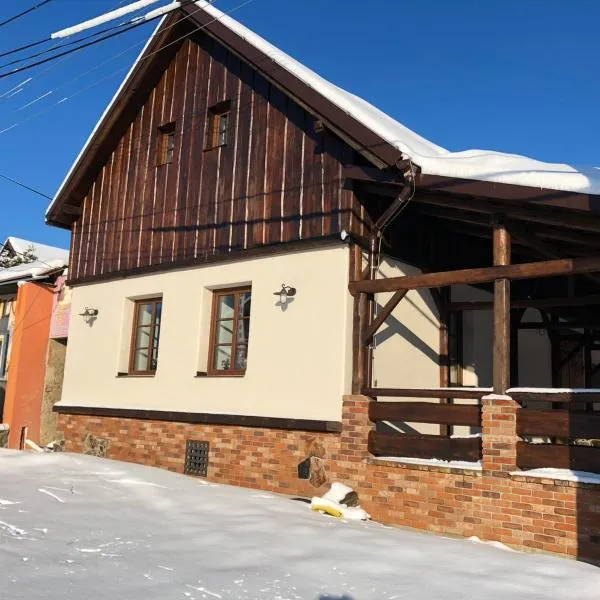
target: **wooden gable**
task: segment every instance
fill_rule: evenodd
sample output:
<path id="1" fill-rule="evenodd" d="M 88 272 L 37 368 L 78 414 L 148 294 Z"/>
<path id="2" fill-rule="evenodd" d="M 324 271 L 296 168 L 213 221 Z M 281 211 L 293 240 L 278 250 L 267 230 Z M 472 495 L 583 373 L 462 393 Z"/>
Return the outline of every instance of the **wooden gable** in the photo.
<path id="1" fill-rule="evenodd" d="M 352 162 L 354 151 L 327 128 L 321 128 L 315 117 L 221 44 L 204 32 L 195 32 L 182 41 L 160 77 L 139 108 L 83 197 L 80 216 L 72 223 L 71 278 L 76 281 L 161 265 L 185 264 L 277 244 L 338 236 L 343 229 L 364 235 L 364 210 L 358 203 L 351 188 L 343 183 L 342 165 Z M 226 145 L 208 149 L 206 143 L 210 108 L 224 102 L 229 109 Z M 172 161 L 163 165 L 156 161 L 161 127 L 174 123 L 174 145 Z"/>

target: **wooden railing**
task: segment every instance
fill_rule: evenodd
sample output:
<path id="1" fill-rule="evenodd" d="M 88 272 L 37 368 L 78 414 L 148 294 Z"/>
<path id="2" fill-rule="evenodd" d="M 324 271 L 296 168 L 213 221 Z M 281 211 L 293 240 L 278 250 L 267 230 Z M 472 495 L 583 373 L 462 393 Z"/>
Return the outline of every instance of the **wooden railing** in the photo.
<path id="1" fill-rule="evenodd" d="M 405 457 L 409 458 L 438 459 L 450 461 L 457 460 L 472 462 L 480 460 L 482 456 L 481 437 L 455 437 L 439 435 L 419 434 L 389 433 L 371 431 L 368 440 L 369 451 L 376 456 Z M 369 407 L 369 418 L 375 422 L 408 422 L 447 425 L 460 425 L 481 427 L 481 408 L 475 405 L 437 404 L 433 403 L 404 401 L 402 402 L 372 402 Z M 370 390 L 378 393 L 386 390 Z M 390 389 L 388 395 L 394 395 Z"/>
<path id="2" fill-rule="evenodd" d="M 595 443 L 600 444 L 600 411 L 582 410 L 590 401 L 597 400 L 597 394 L 540 393 L 512 392 L 514 398 L 526 403 L 518 410 L 517 423 L 517 435 L 526 439 L 517 443 L 517 463 L 520 469 L 547 468 L 561 468 L 600 473 L 600 447 L 591 445 Z M 551 402 L 555 405 L 551 409 L 530 407 L 527 403 L 532 401 Z"/>

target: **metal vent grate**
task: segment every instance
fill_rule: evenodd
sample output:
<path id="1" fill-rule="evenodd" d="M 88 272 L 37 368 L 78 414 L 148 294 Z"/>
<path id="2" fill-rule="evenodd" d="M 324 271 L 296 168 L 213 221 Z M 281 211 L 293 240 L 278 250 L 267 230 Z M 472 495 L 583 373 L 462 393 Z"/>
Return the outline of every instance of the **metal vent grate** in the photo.
<path id="1" fill-rule="evenodd" d="M 207 476 L 208 463 L 209 459 L 209 442 L 205 441 L 187 440 L 185 458 L 184 473 L 190 475 Z"/>

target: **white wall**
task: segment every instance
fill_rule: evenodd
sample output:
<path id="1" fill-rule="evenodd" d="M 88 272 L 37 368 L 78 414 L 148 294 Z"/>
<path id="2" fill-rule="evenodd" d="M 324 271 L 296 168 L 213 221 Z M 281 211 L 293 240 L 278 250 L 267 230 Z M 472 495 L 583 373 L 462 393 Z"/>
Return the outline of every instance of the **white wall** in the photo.
<path id="1" fill-rule="evenodd" d="M 343 246 L 209 266 L 204 266 L 81 286 L 73 289 L 71 322 L 61 405 L 136 408 L 330 420 L 340 420 L 342 395 L 350 390 L 351 332 L 351 298 L 348 292 L 348 248 Z M 212 288 L 252 284 L 252 307 L 247 371 L 244 377 L 195 377 L 197 371 L 206 371 Z M 131 333 L 132 299 L 163 295 L 163 312 L 157 371 L 154 377 L 117 377 L 118 371 L 126 371 Z M 285 311 L 276 305 L 278 297 L 273 294 L 283 283 L 297 287 L 297 294 Z M 97 321 L 90 327 L 78 315 L 86 306 L 99 309 Z"/>
<path id="2" fill-rule="evenodd" d="M 493 333 L 493 311 L 489 310 L 464 311 L 463 316 L 463 355 L 464 359 L 463 382 L 464 386 L 473 386 L 488 387 L 492 385 Z M 519 375 L 518 386 L 551 387 L 552 383 L 550 340 L 544 330 L 520 330 L 518 335 Z M 483 290 L 468 286 L 454 286 L 452 290 L 452 302 L 478 301 L 493 301 L 493 295 Z M 541 317 L 539 311 L 532 309 L 526 309 L 521 322 L 541 322 Z"/>
<path id="3" fill-rule="evenodd" d="M 427 388 L 439 386 L 439 319 L 437 309 L 429 290 L 410 290 L 380 329 L 375 337 L 373 381 L 375 387 Z M 381 263 L 377 278 L 388 278 L 422 273 L 418 268 L 385 257 Z M 379 309 L 384 306 L 393 294 L 376 294 L 376 299 Z"/>

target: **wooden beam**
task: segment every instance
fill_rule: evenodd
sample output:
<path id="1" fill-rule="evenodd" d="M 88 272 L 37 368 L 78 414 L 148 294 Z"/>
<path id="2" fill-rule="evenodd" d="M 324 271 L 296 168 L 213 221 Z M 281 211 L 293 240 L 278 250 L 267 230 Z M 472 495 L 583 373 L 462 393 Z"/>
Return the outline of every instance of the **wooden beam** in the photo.
<path id="1" fill-rule="evenodd" d="M 498 206 L 474 204 L 454 201 L 444 202 L 445 206 L 429 203 L 430 199 L 417 196 L 414 200 L 419 206 L 419 213 L 436 218 L 458 222 L 489 229 L 491 234 L 492 222 L 489 216 L 498 211 Z M 562 241 L 572 244 L 576 247 L 587 246 L 593 248 L 600 248 L 600 240 L 597 235 L 592 235 L 567 229 L 568 225 L 563 222 L 554 222 L 550 225 L 542 225 L 533 219 L 536 214 L 532 213 L 531 218 L 524 221 L 533 220 L 535 224 L 534 232 L 536 236 L 547 239 Z M 516 223 L 515 219 L 519 220 L 522 226 L 523 213 L 517 210 L 518 215 L 513 212 L 515 209 L 506 206 L 502 208 L 509 213 L 510 223 Z"/>
<path id="2" fill-rule="evenodd" d="M 425 402 L 370 402 L 369 407 L 369 420 L 374 421 L 388 421 L 443 424 L 448 425 L 460 425 L 481 427 L 481 407 L 474 405 L 441 405 Z"/>
<path id="3" fill-rule="evenodd" d="M 510 389 L 508 393 L 515 401 L 526 403 L 531 402 L 573 403 L 580 403 L 600 402 L 600 392 L 583 392 L 563 391 L 557 390 L 544 392 L 522 391 L 518 389 Z"/>
<path id="4" fill-rule="evenodd" d="M 439 302 L 439 386 L 445 388 L 450 386 L 450 357 L 449 328 L 450 314 L 449 310 L 450 296 L 450 287 L 434 288 L 438 290 Z M 449 424 L 440 424 L 440 435 L 451 435 L 451 428 Z M 451 404 L 452 400 L 448 398 L 440 398 L 440 404 Z"/>
<path id="5" fill-rule="evenodd" d="M 77 206 L 70 204 L 65 204 L 62 209 L 62 210 L 64 214 L 73 216 L 78 217 L 82 215 L 83 213 L 83 209 L 81 206 Z"/>
<path id="6" fill-rule="evenodd" d="M 564 229 L 576 229 L 596 233 L 600 233 L 600 218 L 593 214 L 584 215 L 579 212 L 554 209 L 543 209 L 536 205 L 525 206 L 512 204 L 508 205 L 472 198 L 457 198 L 440 194 L 434 195 L 418 193 L 414 198 L 415 202 L 466 211 L 477 212 L 487 214 L 494 214 L 503 211 L 509 219 L 516 219 L 528 221 L 538 224 L 554 226 Z"/>
<path id="7" fill-rule="evenodd" d="M 522 244 L 534 250 L 540 257 L 548 259 L 557 259 L 561 257 L 554 248 L 536 236 L 534 232 L 526 229 L 515 223 L 510 223 L 509 228 L 512 236 Z M 583 274 L 583 276 L 597 285 L 600 285 L 600 277 L 595 274 Z"/>
<path id="8" fill-rule="evenodd" d="M 342 176 L 345 179 L 350 179 L 356 181 L 360 181 L 404 185 L 402 174 L 398 172 L 391 172 L 382 170 L 372 167 L 353 165 L 348 165 L 343 167 Z"/>
<path id="9" fill-rule="evenodd" d="M 600 437 L 600 413 L 588 414 L 584 412 L 575 412 L 564 410 L 538 410 L 526 408 L 518 411 L 517 428 L 517 435 L 521 436 L 525 435 L 570 438 L 584 438 L 591 439 Z"/>
<path id="10" fill-rule="evenodd" d="M 600 473 L 600 448 L 596 447 L 575 446 L 548 444 L 530 444 L 523 442 L 517 442 L 517 464 L 521 469 L 544 468 L 558 468 L 578 470 Z"/>
<path id="11" fill-rule="evenodd" d="M 444 460 L 458 460 L 475 462 L 481 458 L 481 438 L 454 438 L 432 435 L 410 435 L 383 433 L 370 431 L 368 438 L 368 448 L 373 455 L 423 458 L 427 459 L 432 458 Z"/>
<path id="12" fill-rule="evenodd" d="M 503 394 L 510 386 L 510 286 L 510 278 L 495 279 L 494 286 L 494 316 L 493 339 L 493 388 L 495 394 Z M 500 225 L 494 229 L 493 244 L 493 258 L 495 266 L 506 266 L 510 264 L 511 256 L 511 241 L 510 234 L 504 225 Z"/>
<path id="13" fill-rule="evenodd" d="M 600 271 L 600 256 L 567 259 L 562 259 L 510 265 L 466 269 L 384 279 L 357 282 L 350 285 L 350 292 L 377 293 L 395 291 L 401 289 L 415 289 L 463 284 L 470 285 L 493 282 L 498 279 L 507 279 L 516 280 L 571 275 Z"/>
<path id="14" fill-rule="evenodd" d="M 366 323 L 366 309 L 367 305 L 366 294 L 354 295 L 353 304 L 353 323 L 352 346 L 352 394 L 359 394 L 362 388 L 365 384 L 365 355 L 366 349 L 362 339 L 363 323 Z M 362 250 L 359 244 L 353 244 L 350 248 L 349 273 L 349 278 L 350 282 L 363 279 L 362 264 Z"/>
<path id="15" fill-rule="evenodd" d="M 565 297 L 516 300 L 511 300 L 511 308 L 515 309 L 528 308 L 549 308 L 572 307 L 594 305 L 600 305 L 600 294 L 575 297 Z M 489 301 L 474 301 L 472 302 L 454 302 L 450 304 L 450 312 L 462 311 L 491 310 L 493 306 L 493 302 Z"/>
<path id="16" fill-rule="evenodd" d="M 398 290 L 381 310 L 371 324 L 367 326 L 363 336 L 363 343 L 367 345 L 371 344 L 376 333 L 404 297 L 408 292 L 408 290 Z"/>
<path id="17" fill-rule="evenodd" d="M 361 394 L 371 397 L 398 397 L 421 398 L 443 398 L 466 399 L 479 399 L 487 394 L 491 393 L 492 389 L 486 388 L 451 387 L 449 388 L 430 388 L 426 389 L 422 388 L 364 388 Z"/>

